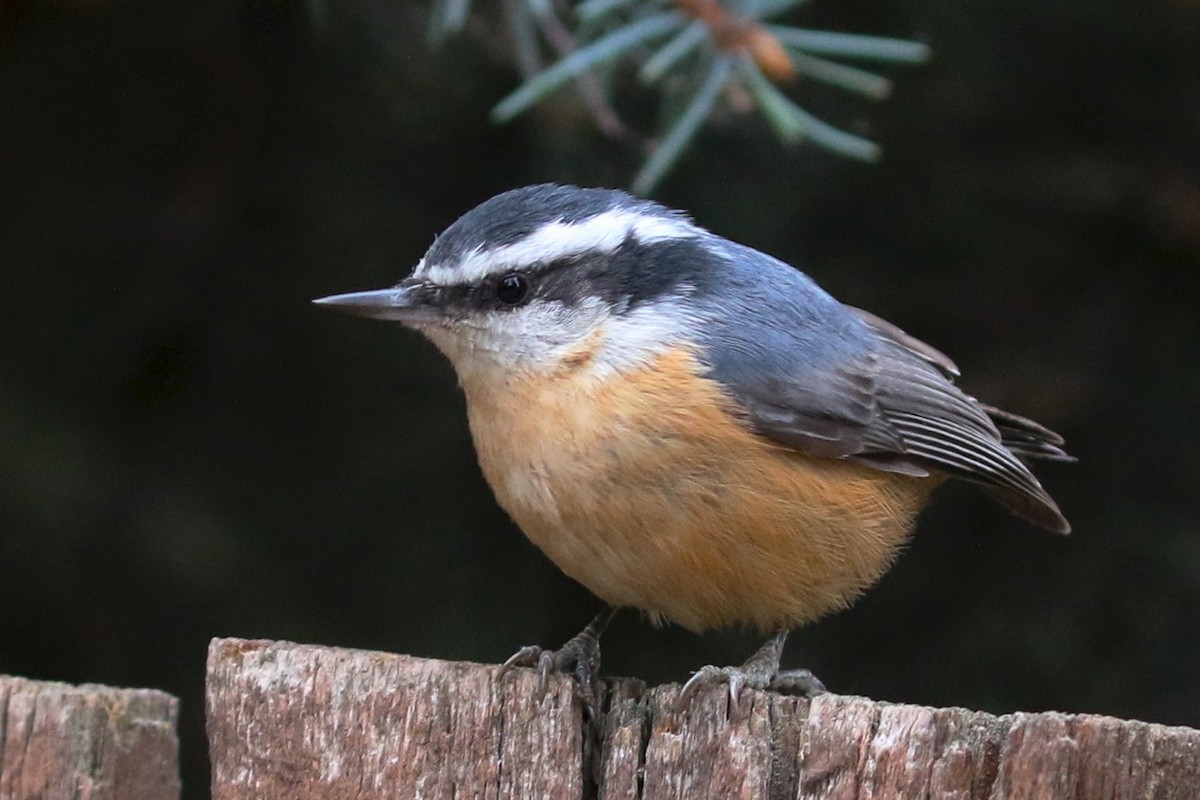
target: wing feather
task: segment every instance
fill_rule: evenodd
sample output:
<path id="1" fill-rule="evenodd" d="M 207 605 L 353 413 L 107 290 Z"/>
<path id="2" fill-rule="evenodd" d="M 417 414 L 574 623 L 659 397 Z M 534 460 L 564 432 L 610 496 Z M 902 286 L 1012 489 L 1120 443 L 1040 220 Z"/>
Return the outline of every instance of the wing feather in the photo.
<path id="1" fill-rule="evenodd" d="M 999 501 L 1019 516 L 1050 530 L 1066 532 L 1070 527 L 1054 502 L 1022 461 L 1026 459 L 1070 460 L 1056 434 L 1028 419 L 981 404 L 952 383 L 958 368 L 944 354 L 872 314 L 844 306 L 861 325 L 860 334 L 825 360 L 810 358 L 798 365 L 774 352 L 763 362 L 773 368 L 770 375 L 725 382 L 745 408 L 751 423 L 760 434 L 809 455 L 850 460 L 877 469 L 922 477 L 935 470 L 983 484 Z M 736 378 L 751 371 L 724 370 Z"/>

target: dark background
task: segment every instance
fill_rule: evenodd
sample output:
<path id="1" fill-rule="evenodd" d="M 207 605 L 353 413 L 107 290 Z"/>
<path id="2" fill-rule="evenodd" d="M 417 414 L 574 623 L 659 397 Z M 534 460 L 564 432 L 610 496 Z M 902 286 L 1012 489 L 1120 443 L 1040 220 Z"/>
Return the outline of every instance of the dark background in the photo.
<path id="1" fill-rule="evenodd" d="M 640 154 L 599 137 L 569 95 L 503 129 L 486 123 L 487 108 L 516 84 L 494 37 L 467 36 L 432 54 L 425 44 L 423 4 L 356 2 L 315 25 L 300 2 L 5 2 L 0 8 L 0 671 L 44 679 L 159 687 L 182 697 L 187 797 L 206 795 L 202 707 L 205 646 L 212 636 L 270 637 L 494 663 L 528 641 L 557 645 L 593 615 L 598 603 L 556 571 L 497 510 L 476 466 L 453 373 L 431 346 L 399 328 L 313 309 L 310 298 L 395 282 L 453 218 L 499 190 L 539 180 L 625 185 Z M 800 264 L 842 300 L 874 310 L 954 356 L 968 391 L 1061 430 L 1081 463 L 1040 470 L 1076 530 L 1064 539 L 1022 525 L 969 487 L 944 488 L 899 565 L 857 607 L 795 634 L 785 663 L 810 665 L 834 689 L 886 700 L 989 709 L 1087 711 L 1200 727 L 1200 56 L 1200 5 L 1182 0 L 820 0 L 794 18 L 799 25 L 924 38 L 935 50 L 928 66 L 890 70 L 898 91 L 880 105 L 801 85 L 797 95 L 813 110 L 884 145 L 884 162 L 868 167 L 806 147 L 784 151 L 755 117 L 717 119 L 658 194 L 713 230 Z M 751 636 L 657 631 L 626 613 L 606 638 L 606 672 L 677 681 L 701 664 L 739 662 L 756 644 Z M 655 98 L 631 88 L 632 120 L 652 126 Z"/>

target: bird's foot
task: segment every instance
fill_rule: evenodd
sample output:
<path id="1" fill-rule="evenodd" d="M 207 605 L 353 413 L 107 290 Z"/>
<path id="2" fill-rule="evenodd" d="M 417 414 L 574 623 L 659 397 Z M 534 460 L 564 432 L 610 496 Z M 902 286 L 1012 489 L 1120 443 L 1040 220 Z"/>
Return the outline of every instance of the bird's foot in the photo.
<path id="1" fill-rule="evenodd" d="M 734 667 L 705 666 L 696 672 L 685 684 L 679 697 L 677 708 L 684 709 L 701 689 L 719 683 L 727 683 L 731 711 L 737 712 L 743 690 L 747 687 L 809 697 L 814 697 L 827 691 L 822 682 L 809 670 L 801 669 L 780 671 L 780 661 L 787 632 L 781 631 L 765 644 L 740 666 Z"/>
<path id="2" fill-rule="evenodd" d="M 575 693 L 581 702 L 589 720 L 595 720 L 599 714 L 595 687 L 599 678 L 600 664 L 600 649 L 599 638 L 615 614 L 617 610 L 608 606 L 578 634 L 570 639 L 557 650 L 548 650 L 536 645 L 523 646 L 500 666 L 499 678 L 515 667 L 535 667 L 539 672 L 538 696 L 544 696 L 551 671 L 566 674 L 574 679 Z"/>

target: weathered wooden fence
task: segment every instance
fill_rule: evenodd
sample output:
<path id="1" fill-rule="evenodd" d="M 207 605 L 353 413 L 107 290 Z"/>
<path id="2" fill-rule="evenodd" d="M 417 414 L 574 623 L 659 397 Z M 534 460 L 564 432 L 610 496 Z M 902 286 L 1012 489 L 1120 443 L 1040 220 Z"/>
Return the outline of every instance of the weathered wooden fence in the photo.
<path id="1" fill-rule="evenodd" d="M 75 686 L 0 676 L 0 800 L 177 800 L 180 792 L 176 730 L 177 701 L 169 695 L 153 690 L 119 689 L 93 685 Z"/>
<path id="2" fill-rule="evenodd" d="M 1200 731 L 1088 715 L 1014 714 L 998 717 L 974 711 L 889 704 L 835 694 L 807 700 L 751 691 L 732 712 L 720 687 L 701 694 L 680 712 L 676 685 L 648 689 L 634 680 L 604 684 L 602 724 L 586 725 L 567 679 L 555 676 L 543 697 L 530 670 L 516 670 L 497 680 L 497 667 L 269 641 L 214 640 L 208 658 L 208 727 L 214 800 L 365 800 L 558 799 L 647 800 L 727 798 L 809 800 L 1200 800 Z M 0 800 L 178 800 L 176 700 L 160 692 L 38 682 L 0 676 Z"/>
<path id="3" fill-rule="evenodd" d="M 495 667 L 282 643 L 226 639 L 212 642 L 208 665 L 208 725 L 215 800 L 426 798 L 600 798 L 604 800 L 750 798 L 1033 800 L 1200 799 L 1200 731 L 1087 715 L 1013 714 L 1000 717 L 959 709 L 936 709 L 831 695 L 809 700 L 753 692 L 732 716 L 720 687 L 696 697 L 684 713 L 676 709 L 677 686 L 647 689 L 635 681 L 618 681 L 608 686 L 606 719 L 591 743 L 567 678 L 555 678 L 541 699 L 532 672 L 518 669 L 497 680 Z"/>

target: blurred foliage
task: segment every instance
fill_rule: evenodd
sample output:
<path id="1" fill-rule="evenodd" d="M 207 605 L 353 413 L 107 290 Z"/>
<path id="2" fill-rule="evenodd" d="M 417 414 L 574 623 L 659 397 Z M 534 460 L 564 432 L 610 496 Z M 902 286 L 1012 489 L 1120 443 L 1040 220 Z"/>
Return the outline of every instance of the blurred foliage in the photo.
<path id="1" fill-rule="evenodd" d="M 507 127 L 488 125 L 488 111 L 517 81 L 508 53 L 468 34 L 430 51 L 426 5 L 366 0 L 315 35 L 307 6 L 233 0 L 28 3 L 0 5 L 0 657 L 0 671 L 40 678 L 160 687 L 182 696 L 188 798 L 206 796 L 202 693 L 204 648 L 213 635 L 271 637 L 495 662 L 526 642 L 558 644 L 594 614 L 597 602 L 563 576 L 504 518 L 478 472 L 452 372 L 430 345 L 390 325 L 318 313 L 308 301 L 327 293 L 379 287 L 404 275 L 448 222 L 497 191 L 542 179 L 621 186 L 641 157 L 597 132 L 585 105 L 563 92 Z M 785 662 L 812 667 L 832 688 L 888 700 L 989 709 L 1090 711 L 1200 727 L 1200 372 L 1200 62 L 1200 6 L 1173 0 L 862 1 L 812 3 L 805 24 L 817 29 L 909 33 L 936 46 L 937 59 L 896 86 L 895 101 L 871 109 L 871 130 L 887 157 L 872 167 L 806 147 L 783 159 L 761 119 L 706 125 L 658 193 L 709 228 L 797 263 L 844 301 L 873 310 L 954 356 L 969 391 L 1063 432 L 1081 463 L 1040 472 L 1076 528 L 1071 538 L 1051 537 L 1011 519 L 968 486 L 945 487 L 894 570 L 854 608 L 796 633 Z M 606 671 L 676 681 L 700 664 L 738 662 L 757 644 L 752 636 L 657 631 L 627 613 L 606 635 Z M 814 84 L 803 100 L 813 113 L 860 130 L 861 104 Z M 646 124 L 659 112 L 653 95 L 631 97 L 629 120 Z"/>
<path id="2" fill-rule="evenodd" d="M 814 30 L 763 22 L 794 10 L 807 0 L 585 0 L 569 8 L 552 0 L 508 0 L 502 5 L 508 42 L 525 82 L 493 107 L 491 118 L 498 123 L 508 122 L 574 79 L 580 100 L 601 132 L 649 154 L 629 186 L 636 194 L 651 192 L 680 158 L 705 122 L 721 111 L 759 109 L 784 145 L 807 140 L 838 154 L 867 161 L 879 159 L 878 145 L 828 124 L 795 103 L 777 85 L 792 85 L 799 77 L 878 100 L 891 94 L 891 82 L 879 75 L 829 60 L 824 56 L 914 64 L 928 59 L 930 49 L 922 43 L 872 36 Z M 624 58 L 638 61 L 638 81 L 661 91 L 659 132 L 652 140 L 639 135 L 619 116 L 614 104 L 614 61 Z M 470 16 L 470 0 L 435 0 L 430 13 L 429 39 L 439 45 L 465 28 Z M 310 16 L 318 31 L 329 31 L 333 9 L 327 0 L 309 0 Z M 366 14 L 365 5 L 340 5 L 341 14 Z M 551 49 L 556 59 L 547 67 L 544 50 Z M 498 38 L 489 30 L 487 41 Z"/>

